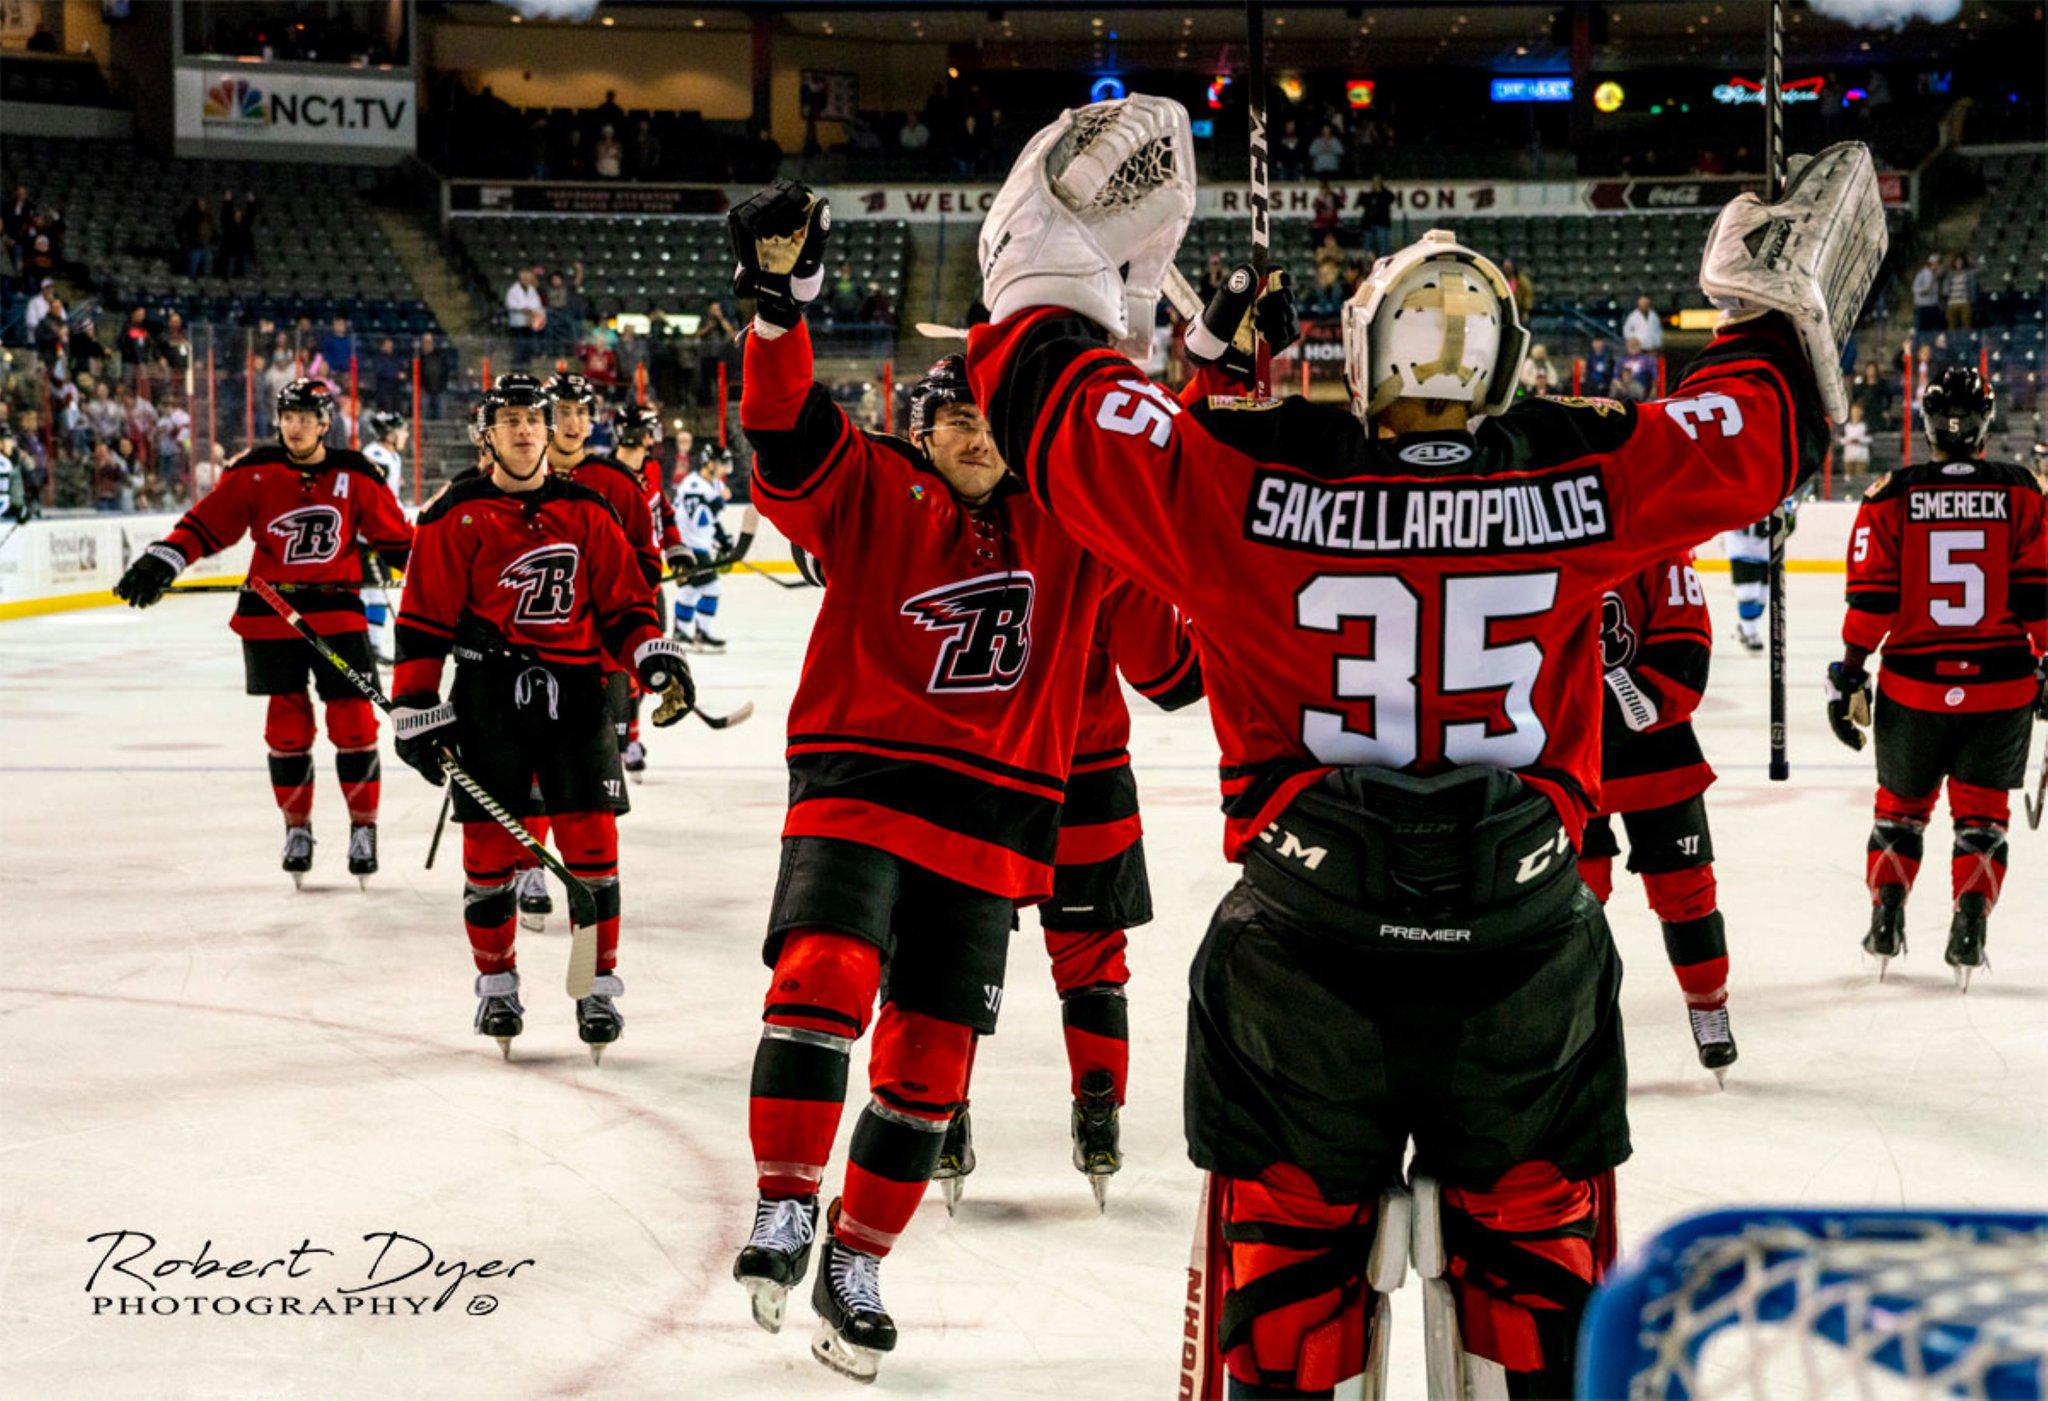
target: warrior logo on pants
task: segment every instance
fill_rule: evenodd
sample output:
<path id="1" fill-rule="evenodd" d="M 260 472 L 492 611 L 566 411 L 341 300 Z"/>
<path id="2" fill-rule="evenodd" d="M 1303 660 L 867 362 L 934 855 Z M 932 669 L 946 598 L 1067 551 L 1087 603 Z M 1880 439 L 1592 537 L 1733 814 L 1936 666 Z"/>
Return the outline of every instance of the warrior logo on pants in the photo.
<path id="1" fill-rule="evenodd" d="M 281 514 L 270 522 L 267 530 L 283 542 L 281 560 L 287 564 L 306 564 L 328 562 L 338 555 L 342 542 L 342 515 L 336 508 L 324 505 L 303 507 Z"/>
<path id="2" fill-rule="evenodd" d="M 553 543 L 522 554 L 505 567 L 498 582 L 498 587 L 518 590 L 521 598 L 514 615 L 518 621 L 539 624 L 569 622 L 575 613 L 575 582 L 579 561 L 579 547 L 572 543 Z"/>
<path id="3" fill-rule="evenodd" d="M 1009 690 L 1023 677 L 1030 649 L 1030 622 L 1036 582 L 1027 570 L 980 576 L 927 591 L 905 602 L 901 611 L 929 630 L 950 634 L 935 665 L 928 689 L 935 692 Z"/>

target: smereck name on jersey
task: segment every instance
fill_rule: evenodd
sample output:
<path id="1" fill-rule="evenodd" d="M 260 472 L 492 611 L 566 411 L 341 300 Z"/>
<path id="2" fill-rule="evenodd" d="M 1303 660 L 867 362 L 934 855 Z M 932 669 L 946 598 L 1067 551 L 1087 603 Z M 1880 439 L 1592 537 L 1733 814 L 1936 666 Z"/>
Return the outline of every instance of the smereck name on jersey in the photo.
<path id="1" fill-rule="evenodd" d="M 1246 537 L 1289 548 L 1336 554 L 1483 553 L 1538 551 L 1612 537 L 1612 521 L 1600 472 L 1589 468 L 1543 479 L 1447 484 L 1375 482 L 1331 486 L 1290 473 L 1264 470 L 1253 478 L 1245 524 Z"/>

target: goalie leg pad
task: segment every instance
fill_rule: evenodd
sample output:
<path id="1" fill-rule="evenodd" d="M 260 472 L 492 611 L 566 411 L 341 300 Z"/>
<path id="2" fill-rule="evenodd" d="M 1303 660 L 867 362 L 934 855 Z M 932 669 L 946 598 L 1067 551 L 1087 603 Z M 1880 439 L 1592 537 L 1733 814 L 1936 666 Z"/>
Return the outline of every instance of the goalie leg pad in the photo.
<path id="1" fill-rule="evenodd" d="M 1417 1273 L 1423 1277 L 1430 1394 L 1434 1396 L 1559 1396 L 1571 1394 L 1580 1321 L 1593 1290 L 1613 1261 L 1612 1170 L 1585 1181 L 1567 1179 L 1549 1162 L 1526 1162 L 1508 1171 L 1487 1190 L 1444 1188 L 1421 1176 L 1414 1183 Z"/>
<path id="2" fill-rule="evenodd" d="M 1326 1202 L 1304 1172 L 1283 1164 L 1270 1169 L 1258 1180 L 1214 1178 L 1221 1195 L 1221 1321 L 1216 1345 L 1232 1378 L 1232 1396 L 1328 1395 L 1339 1382 L 1367 1370 L 1369 1344 L 1382 1363 L 1383 1312 L 1374 1282 L 1398 1282 L 1405 1269 L 1405 1253 L 1396 1242 L 1379 1249 L 1373 1238 L 1374 1207 L 1365 1204 Z M 1405 1219 L 1405 1208 L 1381 1209 L 1381 1220 Z"/>

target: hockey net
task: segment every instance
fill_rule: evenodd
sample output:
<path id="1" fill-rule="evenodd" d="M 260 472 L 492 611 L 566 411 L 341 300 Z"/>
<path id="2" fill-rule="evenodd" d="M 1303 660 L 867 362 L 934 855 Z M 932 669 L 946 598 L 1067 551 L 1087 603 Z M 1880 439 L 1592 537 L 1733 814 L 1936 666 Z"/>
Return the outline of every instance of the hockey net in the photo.
<path id="1" fill-rule="evenodd" d="M 1589 1309 L 1580 1352 L 1580 1396 L 1646 1398 L 1784 1396 L 2048 1396 L 2048 1214 L 1744 1209 L 1704 1213 L 1669 1227 L 1615 1269 Z"/>

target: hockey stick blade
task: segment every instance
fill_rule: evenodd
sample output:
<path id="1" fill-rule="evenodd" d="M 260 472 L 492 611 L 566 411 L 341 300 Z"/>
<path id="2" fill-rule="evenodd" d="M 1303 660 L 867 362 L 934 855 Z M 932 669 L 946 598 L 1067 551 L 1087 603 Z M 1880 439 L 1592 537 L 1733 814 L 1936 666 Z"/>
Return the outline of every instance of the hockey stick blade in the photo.
<path id="1" fill-rule="evenodd" d="M 787 581 L 759 565 L 750 561 L 739 561 L 739 566 L 766 579 L 777 587 L 787 590 L 805 589 L 811 586 L 801 580 Z"/>
<path id="2" fill-rule="evenodd" d="M 928 321 L 916 322 L 915 329 L 920 336 L 931 339 L 966 340 L 969 332 L 965 329 Z"/>
<path id="3" fill-rule="evenodd" d="M 723 730 L 738 725 L 750 718 L 754 710 L 753 702 L 744 702 L 741 706 L 723 716 L 715 715 L 700 709 L 692 710 L 693 714 L 713 730 Z"/>
<path id="4" fill-rule="evenodd" d="M 480 808 L 566 886 L 571 921 L 577 932 L 589 931 L 589 959 L 583 959 L 580 945 L 572 944 L 572 956 L 566 984 L 570 997 L 586 997 L 595 978 L 595 931 L 597 912 L 594 895 L 586 884 L 533 838 L 521 821 L 510 814 L 444 749 L 439 757 L 448 779 L 463 789 Z M 320 655 L 337 668 L 360 693 L 388 715 L 394 706 L 375 680 L 365 677 L 335 651 L 269 581 L 253 577 L 247 581 L 248 587 L 276 612 Z"/>
<path id="5" fill-rule="evenodd" d="M 2023 796 L 2029 830 L 2038 830 L 2043 816 L 2044 806 L 2048 806 L 2048 748 L 2044 748 L 2040 769 L 2032 793 Z"/>

